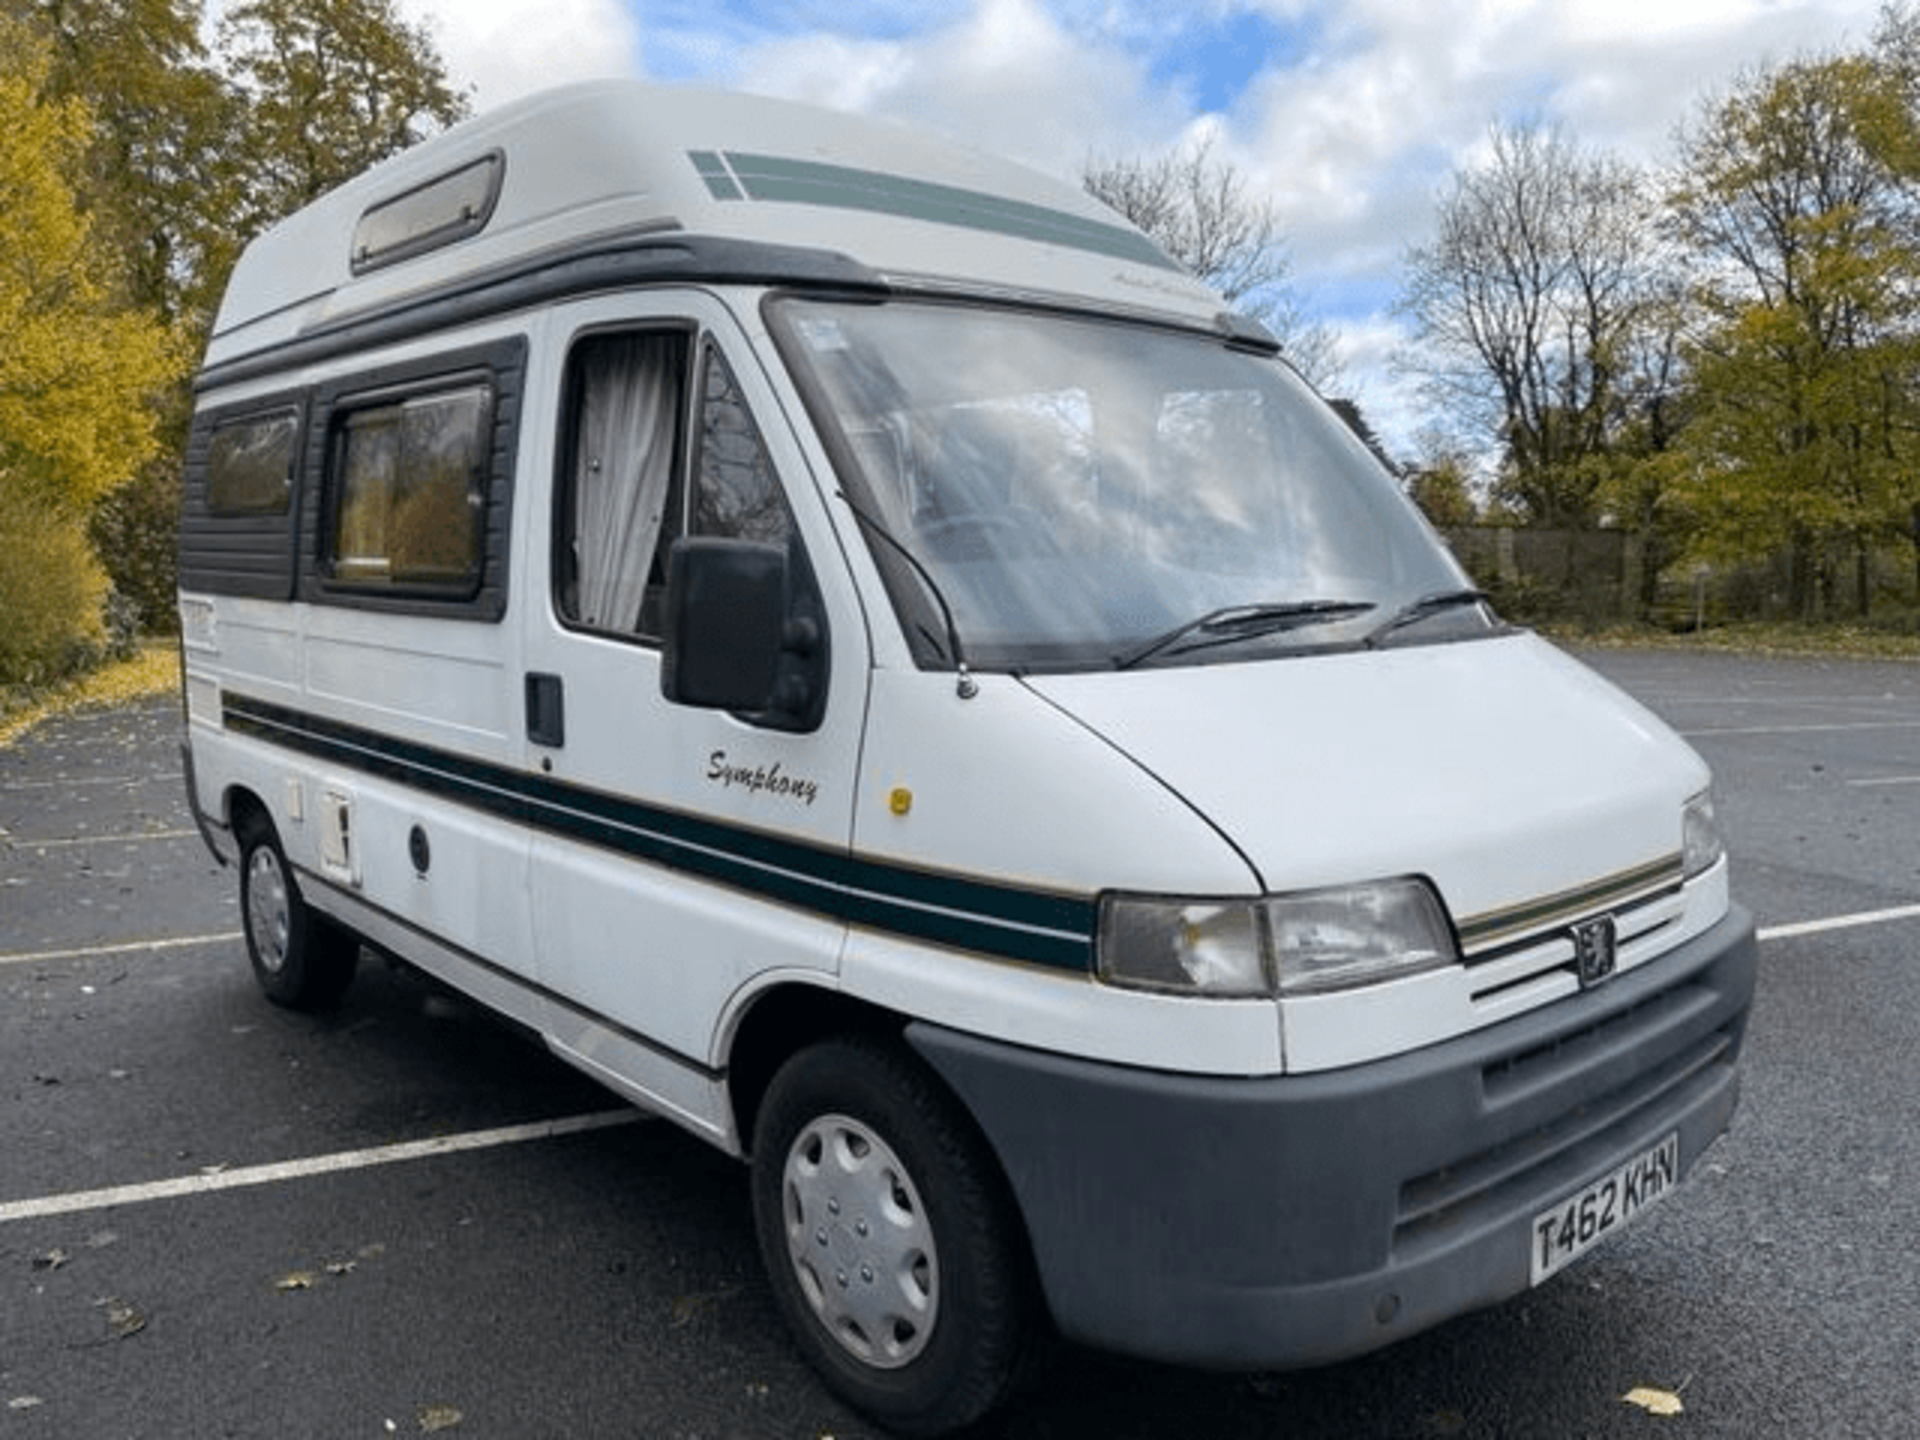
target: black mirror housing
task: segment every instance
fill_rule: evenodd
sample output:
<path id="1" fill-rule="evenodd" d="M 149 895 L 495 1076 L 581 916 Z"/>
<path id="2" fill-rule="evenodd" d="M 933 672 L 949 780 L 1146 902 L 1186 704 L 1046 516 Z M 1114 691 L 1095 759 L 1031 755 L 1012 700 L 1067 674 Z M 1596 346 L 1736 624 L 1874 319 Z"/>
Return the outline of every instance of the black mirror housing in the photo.
<path id="1" fill-rule="evenodd" d="M 731 539 L 683 536 L 669 547 L 666 638 L 661 677 L 662 691 L 669 701 L 690 706 L 760 713 L 775 707 L 788 605 L 787 556 L 784 547 Z"/>

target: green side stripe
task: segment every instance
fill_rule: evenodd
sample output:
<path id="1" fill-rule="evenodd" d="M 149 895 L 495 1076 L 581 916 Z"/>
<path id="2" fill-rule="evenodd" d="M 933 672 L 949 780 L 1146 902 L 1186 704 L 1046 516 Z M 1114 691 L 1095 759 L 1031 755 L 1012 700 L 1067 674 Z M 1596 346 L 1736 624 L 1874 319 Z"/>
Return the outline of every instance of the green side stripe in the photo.
<path id="1" fill-rule="evenodd" d="M 224 693 L 225 725 L 232 731 L 431 794 L 508 821 L 654 863 L 848 923 L 1032 964 L 1081 972 L 1091 970 L 1095 900 L 857 858 L 847 853 L 577 787 L 232 693 Z"/>
<path id="2" fill-rule="evenodd" d="M 851 167 L 744 152 L 689 151 L 689 157 L 717 200 L 748 198 L 761 202 L 803 204 L 880 214 L 1059 245 L 1175 271 L 1181 267 L 1144 236 L 1131 229 L 1002 196 Z"/>

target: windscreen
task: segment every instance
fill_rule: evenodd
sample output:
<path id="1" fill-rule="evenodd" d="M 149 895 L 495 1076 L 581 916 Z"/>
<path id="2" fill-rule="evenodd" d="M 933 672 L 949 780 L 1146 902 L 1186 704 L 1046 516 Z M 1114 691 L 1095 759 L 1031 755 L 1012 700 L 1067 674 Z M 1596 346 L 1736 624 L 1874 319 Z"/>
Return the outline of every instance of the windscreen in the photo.
<path id="1" fill-rule="evenodd" d="M 1380 464 L 1286 366 L 1203 335 L 1039 312 L 928 302 L 844 303 L 789 298 L 772 308 L 782 347 L 840 454 L 845 488 L 922 663 L 951 662 L 954 641 L 974 668 L 1061 670 L 1206 661 L 1348 644 L 1418 599 L 1463 588 L 1465 578 Z"/>

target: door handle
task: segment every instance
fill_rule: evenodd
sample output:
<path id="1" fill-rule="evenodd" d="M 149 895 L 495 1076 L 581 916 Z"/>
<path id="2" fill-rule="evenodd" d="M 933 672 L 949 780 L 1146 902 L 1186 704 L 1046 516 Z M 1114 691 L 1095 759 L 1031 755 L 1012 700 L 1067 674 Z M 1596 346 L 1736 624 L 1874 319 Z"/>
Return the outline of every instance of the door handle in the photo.
<path id="1" fill-rule="evenodd" d="M 531 672 L 525 676 L 525 702 L 527 739 L 534 744 L 549 748 L 561 748 L 564 744 L 564 688 L 562 678 L 555 674 Z"/>

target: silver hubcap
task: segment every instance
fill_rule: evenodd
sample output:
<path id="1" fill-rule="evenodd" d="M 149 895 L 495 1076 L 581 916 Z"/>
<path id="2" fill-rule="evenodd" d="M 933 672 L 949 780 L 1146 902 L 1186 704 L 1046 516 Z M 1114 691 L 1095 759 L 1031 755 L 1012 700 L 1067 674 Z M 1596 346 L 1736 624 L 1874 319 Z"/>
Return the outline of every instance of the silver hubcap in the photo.
<path id="1" fill-rule="evenodd" d="M 877 1134 L 859 1121 L 838 1114 L 819 1117 L 801 1131 L 789 1150 L 783 1174 L 784 1211 L 789 1252 L 800 1286 L 820 1321 L 846 1351 L 863 1363 L 882 1369 L 895 1369 L 914 1361 L 931 1339 L 939 1304 L 939 1273 L 934 1239 L 920 1198 L 900 1159 Z"/>
<path id="2" fill-rule="evenodd" d="M 269 846 L 261 845 L 254 850 L 249 862 L 246 924 L 260 963 L 267 972 L 278 973 L 285 964 L 290 932 L 290 903 L 286 881 L 277 857 Z"/>

